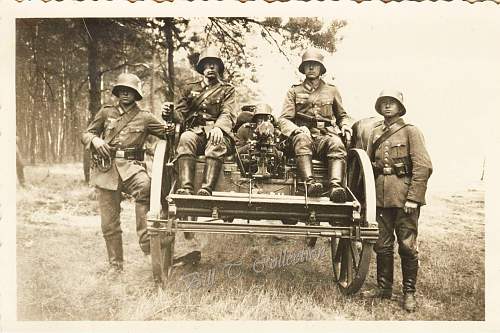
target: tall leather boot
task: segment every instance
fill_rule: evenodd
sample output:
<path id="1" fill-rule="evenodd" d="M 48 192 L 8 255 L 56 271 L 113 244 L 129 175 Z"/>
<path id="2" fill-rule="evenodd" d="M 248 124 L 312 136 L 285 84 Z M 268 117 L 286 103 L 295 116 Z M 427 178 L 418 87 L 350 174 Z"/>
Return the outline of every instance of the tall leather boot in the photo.
<path id="1" fill-rule="evenodd" d="M 150 254 L 150 242 L 149 235 L 147 231 L 147 214 L 149 210 L 149 205 L 144 203 L 140 203 L 136 202 L 135 204 L 136 226 L 136 230 L 138 237 L 140 247 L 144 254 L 146 255 Z"/>
<path id="2" fill-rule="evenodd" d="M 194 193 L 194 179 L 196 167 L 196 160 L 194 157 L 186 155 L 179 157 L 177 161 L 178 165 L 178 179 L 179 183 L 178 190 L 175 192 L 178 194 L 183 194 L 190 195 Z"/>
<path id="3" fill-rule="evenodd" d="M 330 195 L 330 200 L 337 203 L 341 203 L 346 201 L 346 192 L 343 186 L 344 175 L 345 165 L 345 161 L 341 159 L 328 159 L 328 173 L 330 188 L 329 197 Z"/>
<path id="4" fill-rule="evenodd" d="M 393 281 L 394 263 L 394 255 L 381 255 L 377 254 L 377 283 L 379 290 L 379 298 L 385 298 L 390 299 L 392 296 Z"/>
<path id="5" fill-rule="evenodd" d="M 403 278 L 403 295 L 404 293 L 403 302 L 403 307 L 406 311 L 410 312 L 414 312 L 416 309 L 415 288 L 417 279 L 418 267 L 418 258 L 413 258 L 401 257 L 401 262 Z"/>
<path id="6" fill-rule="evenodd" d="M 123 253 L 122 238 L 121 234 L 110 237 L 105 238 L 106 248 L 107 250 L 109 263 L 111 268 L 118 272 L 123 271 Z"/>
<path id="7" fill-rule="evenodd" d="M 217 182 L 222 166 L 222 160 L 218 159 L 210 158 L 206 158 L 204 170 L 204 178 L 201 187 L 197 193 L 199 195 L 207 196 L 211 196 Z"/>
<path id="8" fill-rule="evenodd" d="M 323 187 L 322 184 L 316 181 L 313 176 L 312 159 L 312 155 L 302 155 L 296 157 L 296 161 L 298 170 L 302 178 L 307 184 L 307 192 L 309 196 L 313 197 L 321 195 Z"/>

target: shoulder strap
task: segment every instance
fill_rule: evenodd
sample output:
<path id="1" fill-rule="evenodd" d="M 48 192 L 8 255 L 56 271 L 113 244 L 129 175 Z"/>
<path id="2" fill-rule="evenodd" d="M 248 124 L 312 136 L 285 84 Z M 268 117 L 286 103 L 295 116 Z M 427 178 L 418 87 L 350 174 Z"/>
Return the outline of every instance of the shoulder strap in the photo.
<path id="1" fill-rule="evenodd" d="M 199 107 L 203 102 L 205 100 L 210 96 L 222 89 L 222 84 L 218 83 L 220 84 L 218 84 L 211 88 L 206 90 L 206 91 L 198 96 L 194 99 L 193 100 L 191 105 L 193 109 L 198 109 Z"/>
<path id="2" fill-rule="evenodd" d="M 396 125 L 390 127 L 388 131 L 385 132 L 378 138 L 373 143 L 371 147 L 370 155 L 369 155 L 371 160 L 375 159 L 374 158 L 375 151 L 377 150 L 381 143 L 388 139 L 391 136 L 403 128 L 409 125 L 410 124 L 394 124 Z"/>
<path id="3" fill-rule="evenodd" d="M 139 107 L 135 106 L 134 108 L 125 114 L 119 119 L 115 128 L 110 132 L 109 136 L 104 139 L 106 143 L 110 143 L 130 121 L 137 116 L 140 110 Z"/>

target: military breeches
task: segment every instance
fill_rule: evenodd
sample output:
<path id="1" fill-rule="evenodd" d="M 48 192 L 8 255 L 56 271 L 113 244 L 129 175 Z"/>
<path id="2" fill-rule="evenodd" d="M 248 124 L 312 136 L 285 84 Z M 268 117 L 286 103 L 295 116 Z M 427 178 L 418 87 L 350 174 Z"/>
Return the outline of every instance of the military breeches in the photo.
<path id="1" fill-rule="evenodd" d="M 97 187 L 101 218 L 101 229 L 105 238 L 112 238 L 121 235 L 122 231 L 120 225 L 120 215 L 121 191 L 129 194 L 135 199 L 136 229 L 139 240 L 139 244 L 144 253 L 149 253 L 149 236 L 147 233 L 147 224 L 146 215 L 149 210 L 150 191 L 151 181 L 145 170 L 137 173 L 125 181 L 119 180 L 118 190 L 108 190 Z"/>
<path id="2" fill-rule="evenodd" d="M 320 135 L 312 138 L 303 133 L 299 133 L 291 137 L 291 145 L 295 156 L 310 155 L 321 160 L 330 159 L 345 159 L 346 155 L 346 149 L 340 137 L 336 135 Z"/>
<path id="3" fill-rule="evenodd" d="M 377 220 L 379 228 L 379 237 L 375 245 L 375 252 L 379 255 L 393 255 L 395 236 L 396 235 L 398 243 L 398 252 L 402 259 L 406 258 L 410 260 L 417 260 L 418 258 L 417 240 L 418 230 L 418 220 L 420 211 L 419 207 L 413 214 L 406 214 L 402 208 L 385 208 L 377 207 Z"/>
<path id="4" fill-rule="evenodd" d="M 232 151 L 234 145 L 231 139 L 224 133 L 222 142 L 220 144 L 216 145 L 208 141 L 205 133 L 200 131 L 200 133 L 188 130 L 181 134 L 177 150 L 177 156 L 179 157 L 185 155 L 195 157 L 198 155 L 204 155 L 209 158 L 217 159 L 221 159 Z"/>

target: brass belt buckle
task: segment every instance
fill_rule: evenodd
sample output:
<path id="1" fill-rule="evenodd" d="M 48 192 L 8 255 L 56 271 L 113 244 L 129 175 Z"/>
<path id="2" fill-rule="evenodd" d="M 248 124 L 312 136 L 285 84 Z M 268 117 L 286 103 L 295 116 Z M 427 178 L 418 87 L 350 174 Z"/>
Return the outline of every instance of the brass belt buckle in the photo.
<path id="1" fill-rule="evenodd" d="M 383 173 L 384 175 L 388 175 L 392 174 L 392 167 L 384 167 L 383 169 Z"/>
<path id="2" fill-rule="evenodd" d="M 125 156 L 125 151 L 121 150 L 117 150 L 115 153 L 115 158 L 124 158 Z"/>

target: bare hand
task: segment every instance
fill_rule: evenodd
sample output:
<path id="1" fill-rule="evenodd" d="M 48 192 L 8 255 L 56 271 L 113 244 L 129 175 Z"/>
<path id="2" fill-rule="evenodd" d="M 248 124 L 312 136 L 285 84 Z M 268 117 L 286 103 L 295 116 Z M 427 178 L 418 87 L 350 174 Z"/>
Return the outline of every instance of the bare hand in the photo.
<path id="1" fill-rule="evenodd" d="M 102 139 L 99 137 L 95 137 L 92 139 L 92 143 L 97 152 L 103 157 L 110 157 L 110 148 L 108 144 Z"/>
<path id="2" fill-rule="evenodd" d="M 176 125 L 175 123 L 168 123 L 165 125 L 166 131 L 166 135 L 170 135 L 174 133 L 175 133 Z"/>
<path id="3" fill-rule="evenodd" d="M 409 214 L 415 213 L 418 207 L 418 203 L 410 201 L 406 201 L 404 208 L 403 208 L 405 213 L 411 215 Z"/>
<path id="4" fill-rule="evenodd" d="M 352 135 L 352 129 L 348 126 L 344 125 L 341 127 L 341 131 L 342 135 L 346 137 L 346 139 L 350 139 L 350 138 Z M 348 134 L 348 138 L 347 136 Z"/>
<path id="5" fill-rule="evenodd" d="M 214 145 L 218 145 L 221 143 L 222 143 L 223 138 L 223 134 L 222 130 L 218 127 L 214 127 L 208 134 L 208 140 L 212 142 Z"/>

